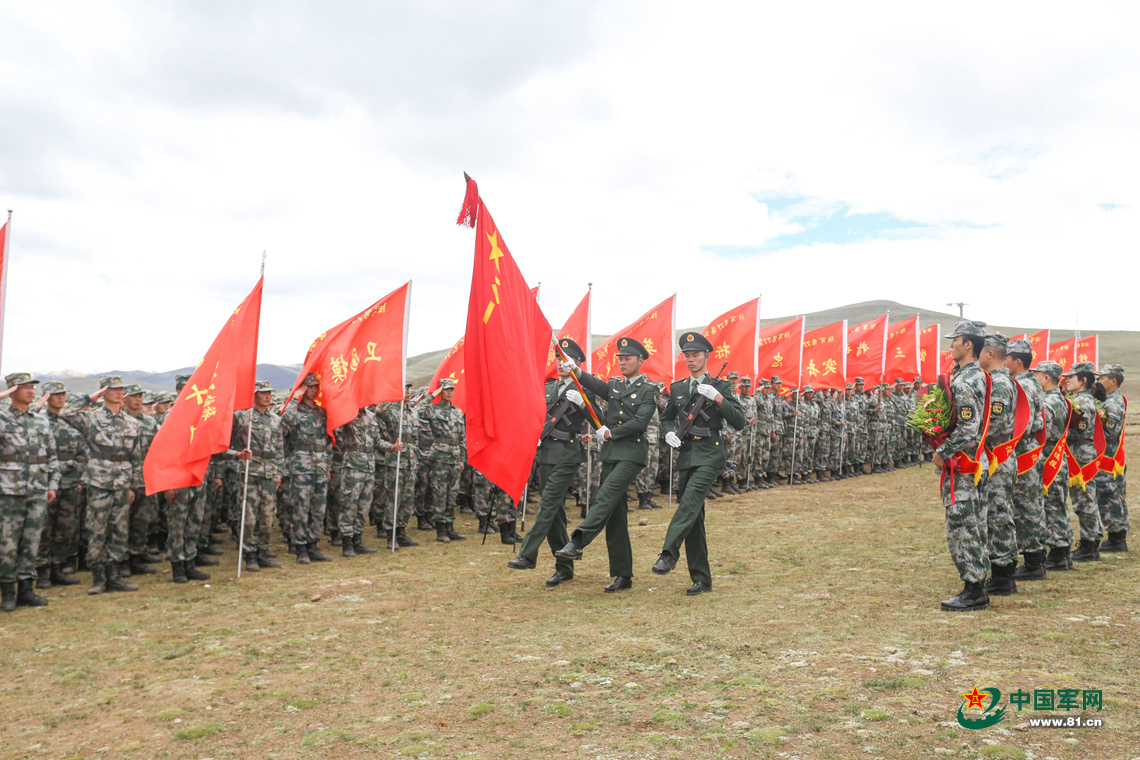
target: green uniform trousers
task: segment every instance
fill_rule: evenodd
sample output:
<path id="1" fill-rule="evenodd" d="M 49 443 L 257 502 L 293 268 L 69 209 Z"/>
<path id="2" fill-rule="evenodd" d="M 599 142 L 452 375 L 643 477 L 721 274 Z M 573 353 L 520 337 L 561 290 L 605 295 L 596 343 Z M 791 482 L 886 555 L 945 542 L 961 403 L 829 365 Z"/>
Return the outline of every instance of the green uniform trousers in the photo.
<path id="1" fill-rule="evenodd" d="M 540 490 L 541 496 L 539 508 L 530 530 L 526 533 L 519 554 L 533 561 L 537 561 L 538 552 L 544 539 L 552 553 L 566 545 L 570 541 L 565 522 L 564 502 L 577 474 L 578 463 L 566 463 L 555 465 L 544 464 L 539 466 Z M 564 575 L 573 575 L 573 561 L 555 557 L 556 569 L 562 571 Z"/>
<path id="2" fill-rule="evenodd" d="M 88 534 L 87 562 L 89 566 L 103 565 L 109 562 L 120 562 L 126 558 L 129 532 L 130 510 L 129 489 L 110 490 L 93 486 L 86 486 L 87 495 L 86 527 Z"/>
<path id="3" fill-rule="evenodd" d="M 679 484 L 680 496 L 678 506 L 670 522 L 662 549 L 676 559 L 680 559 L 680 551 L 683 543 L 690 576 L 694 583 L 700 582 L 711 586 L 712 582 L 708 556 L 704 521 L 705 515 L 704 504 L 706 495 L 720 472 L 720 468 L 710 465 L 682 468 L 679 473 Z"/>
<path id="4" fill-rule="evenodd" d="M 47 508 L 47 493 L 45 491 L 24 495 L 0 495 L 0 582 L 10 583 L 36 578 L 36 561 Z"/>
<path id="5" fill-rule="evenodd" d="M 629 461 L 605 462 L 602 467 L 602 480 L 596 498 L 585 519 L 574 532 L 572 538 L 581 547 L 587 546 L 605 529 L 609 559 L 610 577 L 632 577 L 632 554 L 627 521 L 627 491 L 644 465 Z"/>

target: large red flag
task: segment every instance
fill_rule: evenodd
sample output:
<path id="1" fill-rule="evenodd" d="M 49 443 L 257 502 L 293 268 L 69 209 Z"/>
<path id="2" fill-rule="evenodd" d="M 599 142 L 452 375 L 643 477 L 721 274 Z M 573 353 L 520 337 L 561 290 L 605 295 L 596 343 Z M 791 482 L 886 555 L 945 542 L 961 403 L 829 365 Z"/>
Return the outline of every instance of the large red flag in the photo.
<path id="1" fill-rule="evenodd" d="M 937 383 L 939 373 L 939 356 L 941 344 L 941 330 L 939 322 L 920 330 L 919 341 L 921 370 L 920 374 L 924 383 Z"/>
<path id="2" fill-rule="evenodd" d="M 1033 366 L 1042 361 L 1046 360 L 1050 338 L 1050 329 L 1045 329 L 1036 333 L 1025 335 L 1023 339 L 1028 340 L 1032 346 Z"/>
<path id="3" fill-rule="evenodd" d="M 578 344 L 586 355 L 586 371 L 590 372 L 592 355 L 590 344 L 590 323 L 591 291 L 587 293 L 556 335 L 559 339 L 568 338 Z M 551 378 L 557 377 L 557 366 L 556 353 L 552 342 L 548 351 L 546 377 Z"/>
<path id="4" fill-rule="evenodd" d="M 460 410 L 465 409 L 466 385 L 464 381 L 464 348 L 465 338 L 460 338 L 453 346 L 441 362 L 434 373 L 429 386 L 429 390 L 433 390 L 438 387 L 441 379 L 446 378 L 453 380 L 455 389 L 451 403 Z M 438 403 L 438 398 L 431 403 Z"/>
<path id="5" fill-rule="evenodd" d="M 1077 339 L 1075 337 L 1067 340 L 1048 345 L 1048 360 L 1058 363 L 1064 371 L 1067 371 L 1075 361 Z"/>
<path id="6" fill-rule="evenodd" d="M 951 350 L 945 350 L 939 353 L 940 374 L 949 376 L 953 372 L 954 364 Z"/>
<path id="7" fill-rule="evenodd" d="M 327 412 L 327 429 L 330 435 L 339 427 L 353 420 L 361 408 L 377 403 L 403 400 L 405 379 L 409 282 L 379 300 L 363 311 L 318 336 L 311 345 L 289 398 L 297 394 L 308 374 L 316 374 L 321 384 L 315 402 Z"/>
<path id="8" fill-rule="evenodd" d="M 0 359 L 2 359 L 2 352 L 4 328 L 6 324 L 6 290 L 8 278 L 8 268 L 9 254 L 8 245 L 11 223 L 11 211 L 9 211 L 7 220 L 0 230 Z"/>
<path id="9" fill-rule="evenodd" d="M 702 332 L 714 347 L 710 359 L 710 366 L 714 372 L 720 369 L 721 363 L 727 361 L 725 373 L 735 371 L 741 376 L 755 377 L 758 367 L 759 298 L 755 298 L 721 315 L 711 322 Z M 678 354 L 675 364 L 674 377 L 683 377 L 687 372 L 682 355 Z"/>
<path id="10" fill-rule="evenodd" d="M 844 320 L 839 322 L 809 331 L 804 335 L 802 361 L 803 371 L 802 384 L 811 384 L 815 390 L 823 388 L 845 390 L 846 382 L 845 364 L 847 355 L 846 348 L 847 322 Z"/>
<path id="11" fill-rule="evenodd" d="M 802 316 L 789 321 L 760 328 L 758 332 L 758 376 L 765 378 L 780 376 L 785 388 L 798 387 L 804 339 L 806 318 Z"/>
<path id="12" fill-rule="evenodd" d="M 1095 367 L 1099 369 L 1099 343 L 1098 336 L 1094 334 L 1077 340 L 1076 349 L 1076 362 L 1092 362 Z"/>
<path id="13" fill-rule="evenodd" d="M 465 414 L 469 463 L 516 501 L 522 496 L 545 419 L 544 374 L 552 330 L 479 195 L 476 183 L 467 177 L 467 190 L 457 223 L 476 227 L 474 263 L 464 348 L 467 389 Z"/>
<path id="14" fill-rule="evenodd" d="M 887 348 L 884 375 L 888 381 L 898 377 L 909 383 L 920 371 L 920 328 L 918 316 L 890 324 L 888 328 Z"/>
<path id="15" fill-rule="evenodd" d="M 856 377 L 863 377 L 868 386 L 881 382 L 885 374 L 886 348 L 889 314 L 882 317 L 849 327 L 847 342 L 848 357 L 847 366 L 848 381 Z"/>
<path id="16" fill-rule="evenodd" d="M 652 381 L 671 382 L 674 378 L 674 316 L 675 294 L 651 309 L 634 322 L 608 338 L 593 352 L 594 374 L 603 379 L 619 374 L 616 354 L 617 340 L 621 337 L 632 337 L 642 343 L 651 356 L 641 365 L 641 371 Z"/>
<path id="17" fill-rule="evenodd" d="M 144 479 L 147 494 L 198 485 L 202 482 L 212 456 L 230 447 L 234 411 L 252 407 L 256 372 L 258 337 L 263 279 L 259 279 L 254 289 L 234 310 L 182 390 L 152 442 L 144 462 Z"/>

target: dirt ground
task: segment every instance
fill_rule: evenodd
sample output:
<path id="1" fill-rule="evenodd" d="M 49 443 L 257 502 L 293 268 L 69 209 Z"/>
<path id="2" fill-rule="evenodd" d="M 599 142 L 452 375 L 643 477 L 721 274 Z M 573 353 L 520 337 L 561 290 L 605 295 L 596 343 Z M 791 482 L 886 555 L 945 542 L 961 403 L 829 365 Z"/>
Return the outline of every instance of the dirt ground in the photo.
<path id="1" fill-rule="evenodd" d="M 85 585 L 49 591 L 50 606 L 0 617 L 0 758 L 310 758 L 323 757 L 530 758 L 552 756 L 615 758 L 1130 758 L 1140 755 L 1139 537 L 1132 551 L 1030 584 L 978 614 L 943 614 L 937 604 L 961 588 L 947 552 L 934 470 L 929 465 L 879 476 L 756 493 L 709 502 L 708 525 L 715 593 L 689 599 L 685 560 L 666 578 L 650 574 L 670 515 L 666 510 L 631 514 L 637 570 L 632 591 L 609 595 L 604 537 L 588 548 L 574 579 L 551 591 L 543 586 L 553 564 L 546 553 L 535 571 L 508 571 L 511 547 L 472 539 L 443 546 L 417 531 L 422 547 L 300 567 L 278 546 L 286 567 L 235 578 L 235 553 L 229 549 L 210 581 L 175 586 L 166 573 L 142 578 L 140 592 L 87 597 Z M 1103 692 L 1102 711 L 1009 712 L 995 727 L 969 731 L 956 723 L 957 710 L 974 686 L 1010 692 L 1071 688 Z M 1030 717 L 1102 718 L 1101 728 L 1034 728 Z M 474 521 L 465 515 L 458 526 L 473 535 Z"/>

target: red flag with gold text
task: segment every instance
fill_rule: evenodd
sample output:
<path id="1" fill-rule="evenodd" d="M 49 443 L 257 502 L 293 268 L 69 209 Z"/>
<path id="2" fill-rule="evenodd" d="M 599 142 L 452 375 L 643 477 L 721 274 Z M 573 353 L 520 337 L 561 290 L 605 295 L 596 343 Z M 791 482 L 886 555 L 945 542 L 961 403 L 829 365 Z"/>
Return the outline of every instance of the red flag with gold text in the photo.
<path id="1" fill-rule="evenodd" d="M 847 379 L 851 380 L 855 377 L 863 377 L 867 387 L 881 382 L 885 372 L 887 334 L 889 314 L 878 318 L 850 327 L 847 338 Z"/>
<path id="2" fill-rule="evenodd" d="M 758 328 L 758 376 L 769 379 L 774 376 L 780 377 L 786 389 L 798 386 L 805 331 L 806 318 L 802 316 L 789 321 Z"/>
<path id="3" fill-rule="evenodd" d="M 1076 345 L 1076 362 L 1092 362 L 1095 367 L 1099 369 L 1099 340 L 1096 334 L 1078 339 Z"/>
<path id="4" fill-rule="evenodd" d="M 230 447 L 234 411 L 251 408 L 253 403 L 263 279 L 259 279 L 254 289 L 234 310 L 182 390 L 150 445 L 143 467 L 147 495 L 201 484 L 212 456 Z"/>
<path id="5" fill-rule="evenodd" d="M 844 320 L 833 324 L 811 330 L 804 335 L 802 361 L 803 373 L 801 386 L 811 384 L 814 390 L 829 389 L 845 390 L 846 382 L 845 364 L 847 356 L 846 348 L 847 322 Z"/>
<path id="6" fill-rule="evenodd" d="M 593 352 L 593 374 L 603 379 L 620 374 L 617 361 L 617 340 L 622 337 L 631 337 L 641 342 L 651 356 L 641 365 L 641 370 L 650 380 L 670 383 L 674 378 L 673 371 L 674 365 L 673 338 L 675 294 L 648 311 L 637 320 L 608 338 Z"/>
<path id="7" fill-rule="evenodd" d="M 718 370 L 723 362 L 727 362 L 724 373 L 736 371 L 741 376 L 755 377 L 757 372 L 758 342 L 759 298 L 755 298 L 719 316 L 707 325 L 702 333 L 714 347 L 708 361 L 713 371 Z M 687 373 L 682 354 L 678 353 L 674 369 L 674 377 L 684 377 Z"/>
<path id="8" fill-rule="evenodd" d="M 1067 340 L 1054 343 L 1048 346 L 1048 360 L 1058 363 L 1062 368 L 1063 371 L 1068 371 L 1074 362 L 1076 353 L 1076 338 L 1071 338 Z"/>
<path id="9" fill-rule="evenodd" d="M 448 378 L 454 381 L 455 390 L 451 403 L 462 411 L 465 407 L 466 391 L 466 385 L 464 381 L 464 348 L 465 338 L 460 338 L 448 352 L 437 368 L 430 382 L 429 390 L 433 390 L 439 387 L 439 382 L 444 378 Z M 438 403 L 438 397 L 431 403 Z"/>
<path id="10" fill-rule="evenodd" d="M 941 345 L 941 325 L 936 323 L 922 329 L 919 333 L 919 345 L 921 370 L 920 374 L 924 383 L 936 383 L 940 374 L 939 367 L 939 356 Z"/>
<path id="11" fill-rule="evenodd" d="M 909 383 L 920 373 L 920 358 L 921 354 L 919 317 L 916 316 L 905 320 L 889 324 L 888 331 L 884 376 L 889 382 L 898 377 Z"/>
<path id="12" fill-rule="evenodd" d="M 1017 340 L 1026 340 L 1031 344 L 1032 350 L 1032 361 L 1031 366 L 1035 366 L 1041 361 L 1046 360 L 1049 343 L 1050 330 L 1046 329 L 1032 334 L 1023 334 L 1010 337 L 1010 341 Z"/>

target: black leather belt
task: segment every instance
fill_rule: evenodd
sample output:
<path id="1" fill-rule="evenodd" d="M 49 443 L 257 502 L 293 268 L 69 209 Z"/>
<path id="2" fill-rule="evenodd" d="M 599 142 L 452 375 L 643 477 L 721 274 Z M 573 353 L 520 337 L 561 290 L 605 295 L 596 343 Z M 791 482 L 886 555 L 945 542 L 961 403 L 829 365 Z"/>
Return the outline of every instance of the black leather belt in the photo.
<path id="1" fill-rule="evenodd" d="M 35 456 L 16 454 L 0 454 L 0 462 L 14 462 L 30 464 L 46 464 L 49 458 L 45 456 Z"/>
<path id="2" fill-rule="evenodd" d="M 106 454 L 92 453 L 90 458 L 101 460 L 117 462 L 130 462 L 130 457 L 126 454 Z"/>

